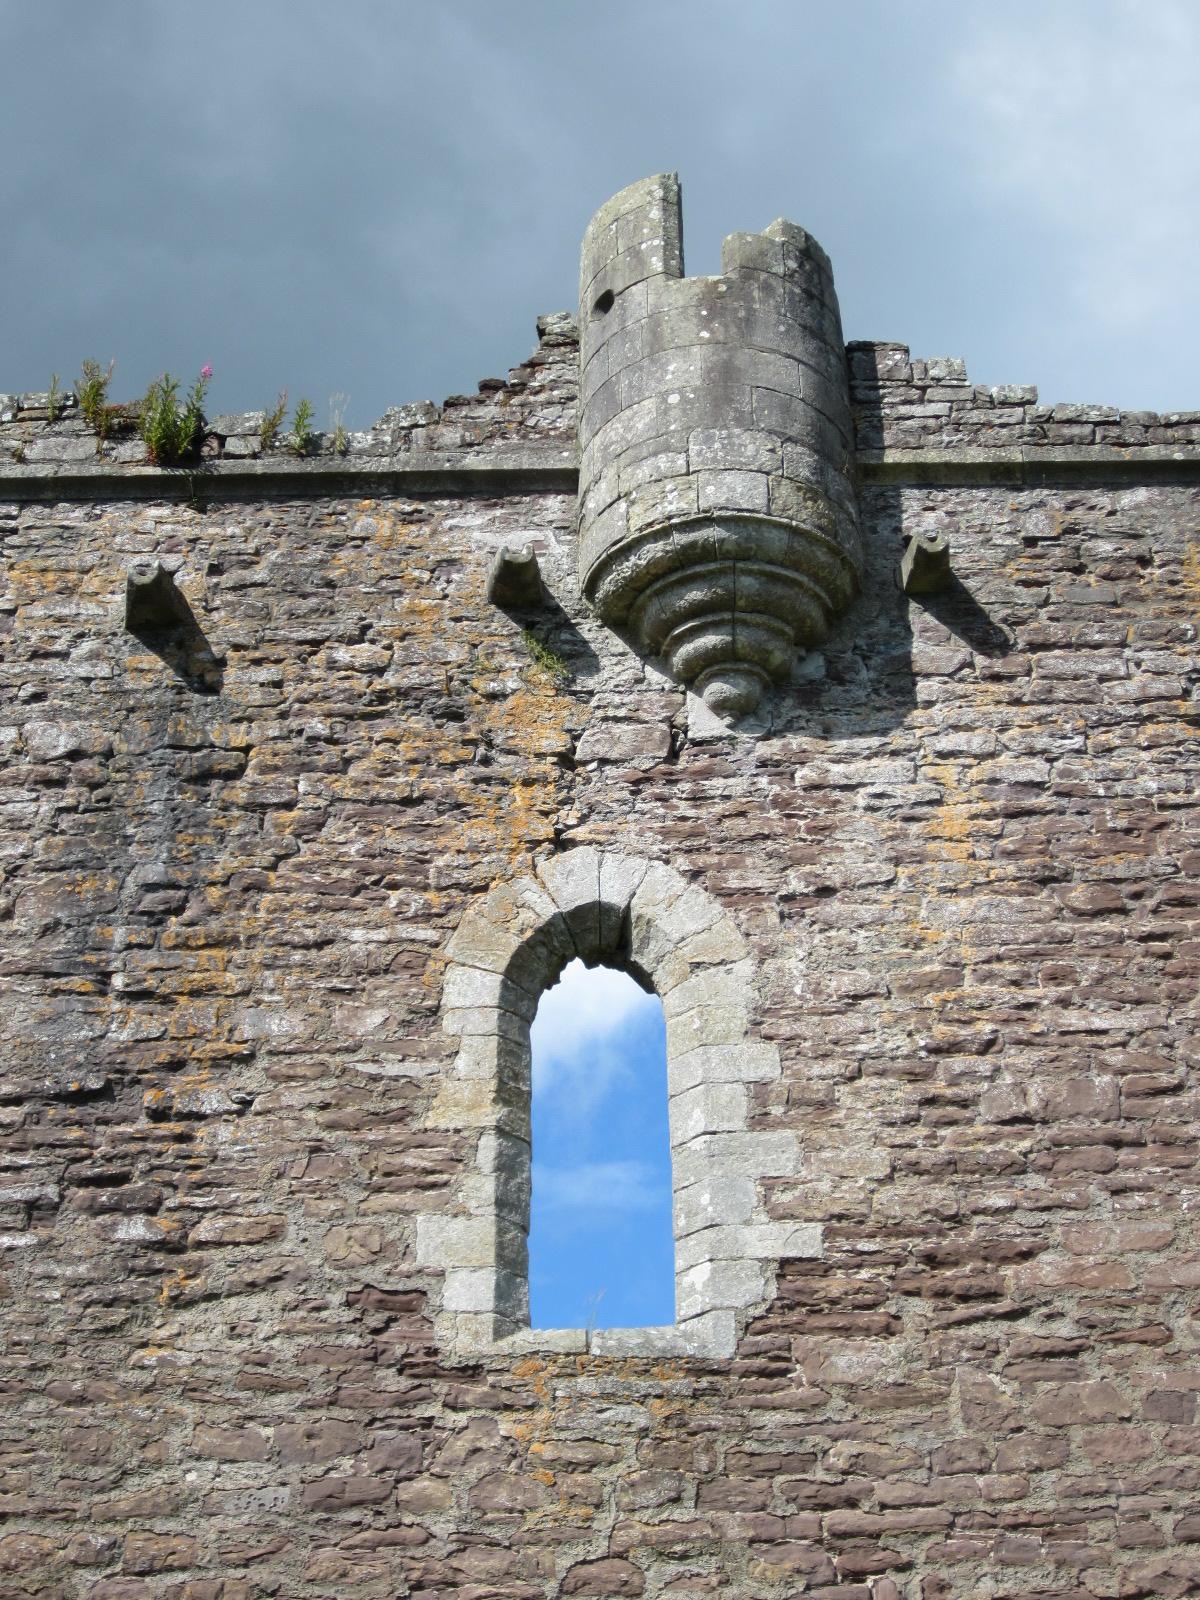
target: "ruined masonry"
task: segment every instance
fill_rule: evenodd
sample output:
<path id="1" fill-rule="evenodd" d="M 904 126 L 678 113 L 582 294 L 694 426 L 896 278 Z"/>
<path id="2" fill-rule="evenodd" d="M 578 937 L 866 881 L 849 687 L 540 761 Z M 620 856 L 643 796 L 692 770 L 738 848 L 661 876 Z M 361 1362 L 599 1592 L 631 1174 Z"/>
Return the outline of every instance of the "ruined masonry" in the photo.
<path id="1" fill-rule="evenodd" d="M 853 1600 L 1121 1600 L 1200 1593 L 1200 1044 L 1200 416 L 1039 404 L 1033 388 L 977 386 L 956 359 L 916 360 L 902 344 L 843 342 L 830 261 L 790 222 L 727 239 L 719 277 L 684 276 L 679 182 L 669 174 L 634 185 L 599 210 L 584 239 L 579 314 L 541 317 L 535 353 L 474 395 L 392 409 L 372 429 L 295 454 L 262 440 L 262 414 L 213 417 L 197 462 L 159 469 L 131 431 L 96 439 L 74 397 L 0 396 L 0 1383 L 0 1600 L 234 1600 L 622 1596 Z M 529 1330 L 529 1018 L 573 956 L 628 968 L 665 1004 L 675 1212 L 676 1323 L 663 1329 Z"/>

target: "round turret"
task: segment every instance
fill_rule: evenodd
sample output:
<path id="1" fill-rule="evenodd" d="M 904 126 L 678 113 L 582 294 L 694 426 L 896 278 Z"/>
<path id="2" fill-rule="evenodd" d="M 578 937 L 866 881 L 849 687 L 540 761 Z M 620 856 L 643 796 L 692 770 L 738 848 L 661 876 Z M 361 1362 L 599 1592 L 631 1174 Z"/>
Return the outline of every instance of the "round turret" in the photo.
<path id="1" fill-rule="evenodd" d="M 720 277 L 683 277 L 680 187 L 676 175 L 664 173 L 623 190 L 596 213 L 584 237 L 580 277 L 581 439 L 579 574 L 583 592 L 607 623 L 628 632 L 646 655 L 658 655 L 718 713 L 738 717 L 753 709 L 767 684 L 788 677 L 797 653 L 819 642 L 856 590 L 863 560 L 852 472 L 853 435 L 840 319 L 829 261 L 815 240 L 795 225 L 779 220 L 761 234 L 733 234 L 724 241 Z"/>

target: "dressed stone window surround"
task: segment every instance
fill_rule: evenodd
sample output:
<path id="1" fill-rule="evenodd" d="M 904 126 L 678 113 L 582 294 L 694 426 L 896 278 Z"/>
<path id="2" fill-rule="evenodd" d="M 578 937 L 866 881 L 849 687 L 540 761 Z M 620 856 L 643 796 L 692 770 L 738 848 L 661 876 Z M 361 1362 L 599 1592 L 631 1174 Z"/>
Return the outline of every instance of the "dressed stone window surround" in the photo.
<path id="1" fill-rule="evenodd" d="M 429 1113 L 428 1125 L 458 1130 L 470 1139 L 470 1156 L 446 1209 L 417 1216 L 417 1264 L 443 1272 L 441 1299 L 431 1301 L 439 1345 L 447 1355 L 591 1350 L 598 1354 L 732 1356 L 747 1318 L 770 1302 L 779 1260 L 823 1254 L 821 1225 L 771 1221 L 762 1202 L 760 1179 L 797 1175 L 802 1155 L 794 1132 L 749 1129 L 749 1084 L 780 1078 L 779 1051 L 753 1035 L 751 1024 L 758 982 L 757 962 L 737 927 L 713 897 L 662 863 L 581 847 L 549 859 L 532 875 L 499 885 L 468 910 L 448 945 L 442 1004 L 443 1027 L 459 1039 L 458 1053 Z M 662 999 L 665 1014 L 676 1268 L 676 1323 L 664 1328 L 530 1330 L 527 1250 L 531 1181 L 529 1029 L 541 995 L 577 955 L 587 965 L 621 966 Z"/>

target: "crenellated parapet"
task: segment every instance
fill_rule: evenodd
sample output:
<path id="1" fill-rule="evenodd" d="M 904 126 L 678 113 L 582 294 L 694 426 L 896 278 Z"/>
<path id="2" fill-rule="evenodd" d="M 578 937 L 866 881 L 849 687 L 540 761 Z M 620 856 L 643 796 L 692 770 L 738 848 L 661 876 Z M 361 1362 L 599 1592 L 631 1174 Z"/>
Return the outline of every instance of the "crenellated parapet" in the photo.
<path id="1" fill-rule="evenodd" d="M 788 677 L 797 654 L 820 641 L 854 594 L 861 574 L 862 551 L 852 473 L 854 439 L 840 317 L 828 257 L 804 230 L 780 219 L 760 234 L 732 234 L 724 242 L 720 277 L 684 277 L 680 188 L 676 174 L 662 174 L 627 188 L 603 206 L 589 224 L 582 248 L 580 302 L 581 375 L 580 578 L 584 593 L 607 623 L 628 632 L 646 655 L 661 655 L 677 679 L 694 686 L 714 711 L 737 717 L 754 708 L 767 684 Z"/>

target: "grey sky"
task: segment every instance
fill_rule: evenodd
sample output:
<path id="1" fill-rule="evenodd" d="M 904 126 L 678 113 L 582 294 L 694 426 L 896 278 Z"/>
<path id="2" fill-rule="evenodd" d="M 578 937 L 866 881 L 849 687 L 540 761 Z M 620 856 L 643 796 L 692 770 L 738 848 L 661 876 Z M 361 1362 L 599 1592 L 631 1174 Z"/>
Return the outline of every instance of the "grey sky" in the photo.
<path id="1" fill-rule="evenodd" d="M 0 0 L 0 98 L 7 137 L 0 172 L 0 390 L 44 388 L 52 370 L 69 379 L 84 356 L 117 357 L 114 398 L 135 395 L 164 367 L 188 380 L 207 359 L 216 369 L 209 410 L 254 408 L 287 388 L 312 397 L 321 423 L 332 391 L 350 394 L 350 421 L 364 426 L 390 404 L 468 389 L 529 353 L 536 313 L 574 305 L 580 234 L 594 209 L 620 186 L 657 170 L 678 168 L 684 185 L 687 270 L 716 271 L 722 235 L 785 215 L 811 229 L 833 257 L 847 337 L 900 338 L 921 355 L 964 355 L 976 382 L 1038 382 L 1044 400 L 1089 400 L 1165 410 L 1200 406 L 1200 7 L 1191 0 L 1012 0 L 998 7 L 885 0 L 591 0 L 339 0 L 207 0 L 190 7 L 159 0 Z"/>

